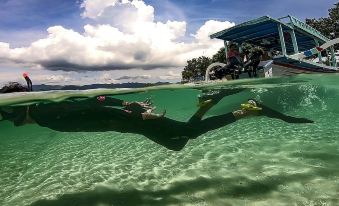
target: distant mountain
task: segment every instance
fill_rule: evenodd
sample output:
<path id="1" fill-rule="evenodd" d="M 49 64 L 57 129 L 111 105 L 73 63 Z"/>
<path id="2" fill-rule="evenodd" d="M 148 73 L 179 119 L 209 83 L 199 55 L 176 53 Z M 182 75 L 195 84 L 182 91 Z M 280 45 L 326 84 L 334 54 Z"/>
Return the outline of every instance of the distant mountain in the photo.
<path id="1" fill-rule="evenodd" d="M 33 85 L 33 90 L 36 91 L 41 91 L 60 90 L 82 90 L 93 89 L 104 88 L 108 89 L 121 88 L 140 88 L 154 86 L 163 85 L 167 85 L 171 83 L 165 82 L 159 82 L 157 83 L 131 83 L 111 84 L 96 84 L 79 86 L 75 85 L 64 85 L 66 86 L 58 85 L 43 85 L 45 84 L 39 85 Z"/>

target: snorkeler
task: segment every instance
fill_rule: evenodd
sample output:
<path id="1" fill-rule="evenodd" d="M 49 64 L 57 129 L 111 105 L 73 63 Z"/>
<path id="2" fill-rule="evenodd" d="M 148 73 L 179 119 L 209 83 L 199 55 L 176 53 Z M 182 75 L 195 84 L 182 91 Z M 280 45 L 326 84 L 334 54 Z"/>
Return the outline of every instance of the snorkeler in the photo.
<path id="1" fill-rule="evenodd" d="M 256 77 L 257 77 L 257 70 L 264 52 L 261 48 L 257 47 L 253 48 L 249 54 L 250 54 L 249 59 L 244 65 L 244 68 L 247 72 L 249 76 L 249 78 Z"/>
<path id="2" fill-rule="evenodd" d="M 27 85 L 27 87 L 24 86 L 17 82 L 10 82 L 2 88 L 0 89 L 0 93 L 5 93 L 22 92 L 28 92 L 33 91 L 32 82 L 28 75 L 29 74 L 25 72 L 24 74 L 23 72 L 23 76 L 26 81 Z"/>
<path id="3" fill-rule="evenodd" d="M 217 129 L 226 125 L 233 123 L 239 119 L 246 117 L 261 115 L 273 118 L 277 118 L 289 123 L 312 123 L 313 121 L 303 118 L 299 118 L 288 116 L 259 104 L 254 100 L 249 101 L 236 111 L 221 115 L 210 117 L 203 119 L 204 115 L 225 96 L 240 92 L 236 91 L 228 94 L 226 92 L 221 95 L 212 95 L 208 97 L 195 113 L 187 122 L 183 122 L 171 119 L 164 116 L 154 119 L 144 120 L 141 115 L 136 115 L 126 112 L 121 109 L 112 107 L 112 103 L 117 99 L 105 101 L 103 104 L 98 103 L 96 99 L 76 100 L 75 99 L 58 103 L 42 103 L 30 106 L 29 115 L 32 120 L 38 125 L 62 132 L 101 132 L 114 131 L 124 133 L 129 133 L 140 134 L 157 143 L 171 150 L 178 151 L 184 147 L 190 139 L 194 139 L 203 134 L 211 130 Z M 0 109 L 3 120 L 8 120 L 19 126 L 15 121 L 18 121 L 18 110 L 26 110 L 19 107 L 13 107 L 11 111 L 5 108 Z"/>
<path id="4" fill-rule="evenodd" d="M 143 120 L 162 118 L 165 114 L 165 112 L 160 114 L 154 113 L 155 108 L 149 98 L 142 102 L 129 102 L 115 98 L 103 96 L 97 96 L 99 97 L 86 99 L 80 98 L 71 98 L 62 102 L 58 103 L 43 103 L 32 105 L 16 107 L 4 107 L 0 108 L 0 114 L 2 111 L 2 116 L 13 122 L 15 126 L 20 126 L 32 123 L 36 123 L 35 119 L 38 117 L 32 117 L 32 113 L 37 113 L 37 111 L 51 110 L 55 110 L 59 112 L 63 109 L 66 111 L 73 112 L 78 111 L 83 113 L 87 110 L 93 110 L 102 108 L 106 108 L 112 110 L 116 110 L 118 114 L 119 112 L 127 117 Z"/>
<path id="5" fill-rule="evenodd" d="M 31 79 L 29 77 L 27 72 L 24 72 L 23 75 L 24 79 L 26 80 L 27 86 L 28 91 L 33 91 L 33 88 Z"/>

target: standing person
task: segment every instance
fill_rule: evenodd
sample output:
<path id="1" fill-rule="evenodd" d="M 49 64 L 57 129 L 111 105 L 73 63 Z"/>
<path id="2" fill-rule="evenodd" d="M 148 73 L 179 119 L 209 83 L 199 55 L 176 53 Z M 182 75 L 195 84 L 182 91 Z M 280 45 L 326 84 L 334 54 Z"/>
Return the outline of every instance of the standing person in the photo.
<path id="1" fill-rule="evenodd" d="M 247 71 L 250 78 L 255 77 L 257 77 L 257 70 L 264 52 L 261 48 L 257 47 L 254 47 L 250 53 L 249 60 L 245 63 L 244 67 Z"/>

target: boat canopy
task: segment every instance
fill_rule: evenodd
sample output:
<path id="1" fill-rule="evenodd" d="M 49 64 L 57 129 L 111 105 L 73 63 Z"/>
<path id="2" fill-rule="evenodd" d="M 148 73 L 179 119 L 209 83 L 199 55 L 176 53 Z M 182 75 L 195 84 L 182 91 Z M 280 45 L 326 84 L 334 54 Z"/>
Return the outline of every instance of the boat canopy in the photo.
<path id="1" fill-rule="evenodd" d="M 252 20 L 243 23 L 216 33 L 211 35 L 210 37 L 233 42 L 240 44 L 246 42 L 265 48 L 279 51 L 283 51 L 284 55 L 292 54 L 311 49 L 330 40 L 318 31 L 310 26 L 292 16 L 288 16 L 277 19 L 272 18 L 268 16 L 264 16 L 259 18 Z"/>

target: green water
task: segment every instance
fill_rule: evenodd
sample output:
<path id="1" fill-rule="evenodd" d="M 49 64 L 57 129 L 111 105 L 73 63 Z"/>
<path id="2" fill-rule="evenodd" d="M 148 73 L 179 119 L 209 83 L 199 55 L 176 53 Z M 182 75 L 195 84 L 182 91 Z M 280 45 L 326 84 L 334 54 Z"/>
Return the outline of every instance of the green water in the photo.
<path id="1" fill-rule="evenodd" d="M 85 92 L 75 92 L 77 95 L 92 96 L 102 93 L 128 101 L 140 101 L 150 97 L 159 111 L 166 109 L 166 117 L 185 122 L 197 111 L 197 96 L 204 89 L 246 88 L 243 92 L 226 97 L 207 113 L 206 118 L 234 111 L 249 98 L 255 98 L 264 104 L 288 115 L 311 119 L 316 122 L 312 124 L 292 124 L 262 116 L 243 119 L 215 130 L 209 131 L 192 140 L 180 151 L 171 151 L 138 134 L 112 132 L 77 133 L 59 132 L 36 125 L 31 125 L 16 127 L 10 121 L 0 121 L 0 205 L 8 206 L 33 205 L 31 206 L 52 205 L 102 206 L 111 205 L 221 205 L 339 205 L 339 75 L 307 75 L 290 78 L 251 80 L 210 85 L 173 86 L 136 90 L 104 90 Z M 44 100 L 62 101 L 65 97 L 72 96 L 75 91 L 63 92 L 36 93 L 29 96 L 20 94 L 0 96 L 0 105 L 34 102 Z"/>

